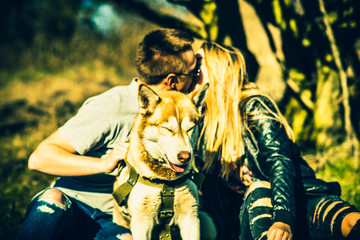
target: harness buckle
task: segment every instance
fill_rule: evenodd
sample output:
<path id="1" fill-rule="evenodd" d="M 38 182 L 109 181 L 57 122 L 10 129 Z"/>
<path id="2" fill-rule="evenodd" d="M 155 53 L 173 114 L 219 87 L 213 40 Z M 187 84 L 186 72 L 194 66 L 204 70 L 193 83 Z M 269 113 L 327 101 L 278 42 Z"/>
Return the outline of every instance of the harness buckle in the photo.
<path id="1" fill-rule="evenodd" d="M 172 210 L 162 210 L 161 212 L 160 210 L 159 217 L 162 218 L 172 218 L 174 214 L 174 211 Z"/>

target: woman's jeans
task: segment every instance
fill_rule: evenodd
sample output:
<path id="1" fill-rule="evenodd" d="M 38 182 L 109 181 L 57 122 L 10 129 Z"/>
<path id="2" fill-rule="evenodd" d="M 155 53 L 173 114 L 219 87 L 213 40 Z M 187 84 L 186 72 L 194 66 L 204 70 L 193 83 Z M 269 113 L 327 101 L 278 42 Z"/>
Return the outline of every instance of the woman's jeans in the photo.
<path id="1" fill-rule="evenodd" d="M 33 199 L 27 210 L 25 222 L 19 232 L 17 238 L 18 240 L 37 239 L 35 240 L 56 239 L 85 239 L 95 239 L 99 240 L 106 239 L 120 239 L 121 234 L 130 234 L 131 231 L 112 222 L 112 216 L 97 209 L 95 209 L 75 199 L 66 196 L 66 206 L 61 206 L 60 204 L 46 200 L 39 199 L 40 195 Z"/>
<path id="2" fill-rule="evenodd" d="M 319 197 L 312 197 L 303 195 L 297 197 L 296 206 L 296 218 L 293 231 L 294 239 L 334 240 L 344 240 L 341 231 L 341 227 L 342 221 L 346 215 L 352 212 L 359 212 L 356 208 L 349 203 L 343 200 L 338 196 L 330 195 L 326 195 Z M 268 188 L 259 187 L 252 191 L 247 197 L 241 208 L 240 217 L 240 221 L 241 233 L 240 240 L 249 240 L 254 239 L 259 240 L 263 240 L 267 239 L 267 232 L 273 223 L 272 215 L 271 190 Z M 349 234 L 346 239 L 360 239 L 360 219 L 358 221 Z"/>

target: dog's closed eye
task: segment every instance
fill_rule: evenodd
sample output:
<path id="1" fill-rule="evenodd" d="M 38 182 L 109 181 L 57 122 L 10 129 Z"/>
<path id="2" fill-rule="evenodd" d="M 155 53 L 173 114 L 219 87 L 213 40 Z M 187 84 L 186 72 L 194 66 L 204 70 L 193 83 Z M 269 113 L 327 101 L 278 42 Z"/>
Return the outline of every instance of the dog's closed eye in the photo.
<path id="1" fill-rule="evenodd" d="M 161 126 L 161 129 L 167 130 L 166 131 L 171 133 L 172 135 L 174 132 L 174 131 L 168 127 L 164 126 Z"/>

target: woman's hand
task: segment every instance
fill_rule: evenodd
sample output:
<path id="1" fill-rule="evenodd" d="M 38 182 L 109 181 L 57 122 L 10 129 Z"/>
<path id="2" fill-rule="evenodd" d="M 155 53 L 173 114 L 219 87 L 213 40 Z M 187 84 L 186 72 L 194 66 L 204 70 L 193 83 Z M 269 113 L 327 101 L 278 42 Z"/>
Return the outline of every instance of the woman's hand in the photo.
<path id="1" fill-rule="evenodd" d="M 285 223 L 279 222 L 275 222 L 269 229 L 267 234 L 268 240 L 292 240 L 292 238 L 293 238 L 291 229 L 289 225 Z"/>
<path id="2" fill-rule="evenodd" d="M 126 155 L 128 150 L 129 144 L 128 142 L 121 142 L 115 146 L 108 156 L 106 157 L 104 162 L 105 166 L 105 171 L 106 173 L 110 173 L 114 171 L 118 165 L 118 164 L 120 161 L 125 159 Z"/>

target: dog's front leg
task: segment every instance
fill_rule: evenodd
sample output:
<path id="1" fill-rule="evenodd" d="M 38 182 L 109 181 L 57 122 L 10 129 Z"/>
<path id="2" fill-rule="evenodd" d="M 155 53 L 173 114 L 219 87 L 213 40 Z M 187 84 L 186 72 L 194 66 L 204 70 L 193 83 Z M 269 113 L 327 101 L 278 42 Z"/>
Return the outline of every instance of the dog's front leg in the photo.
<path id="1" fill-rule="evenodd" d="M 157 218 L 158 210 L 161 203 L 160 188 L 155 188 L 145 185 L 141 183 L 137 183 L 130 194 L 128 201 L 128 206 L 130 211 L 131 217 L 131 222 L 130 226 L 133 236 L 134 240 L 151 240 L 151 236 L 154 225 Z"/>
<path id="2" fill-rule="evenodd" d="M 200 240 L 200 222 L 198 216 L 198 214 L 194 212 L 190 212 L 192 213 L 189 213 L 185 216 L 180 217 L 178 220 L 179 225 L 180 229 L 180 233 L 183 240 Z"/>
<path id="3" fill-rule="evenodd" d="M 151 240 L 151 236 L 154 225 L 154 219 L 146 219 L 142 216 L 132 216 L 131 223 L 131 230 L 133 237 L 134 240 Z"/>
<path id="4" fill-rule="evenodd" d="M 192 181 L 188 180 L 183 185 L 178 187 L 175 192 L 175 213 L 176 215 L 174 219 L 176 224 L 179 226 L 181 236 L 183 240 L 200 240 L 200 222 L 198 214 L 198 202 L 199 202 L 198 198 L 197 187 Z"/>

